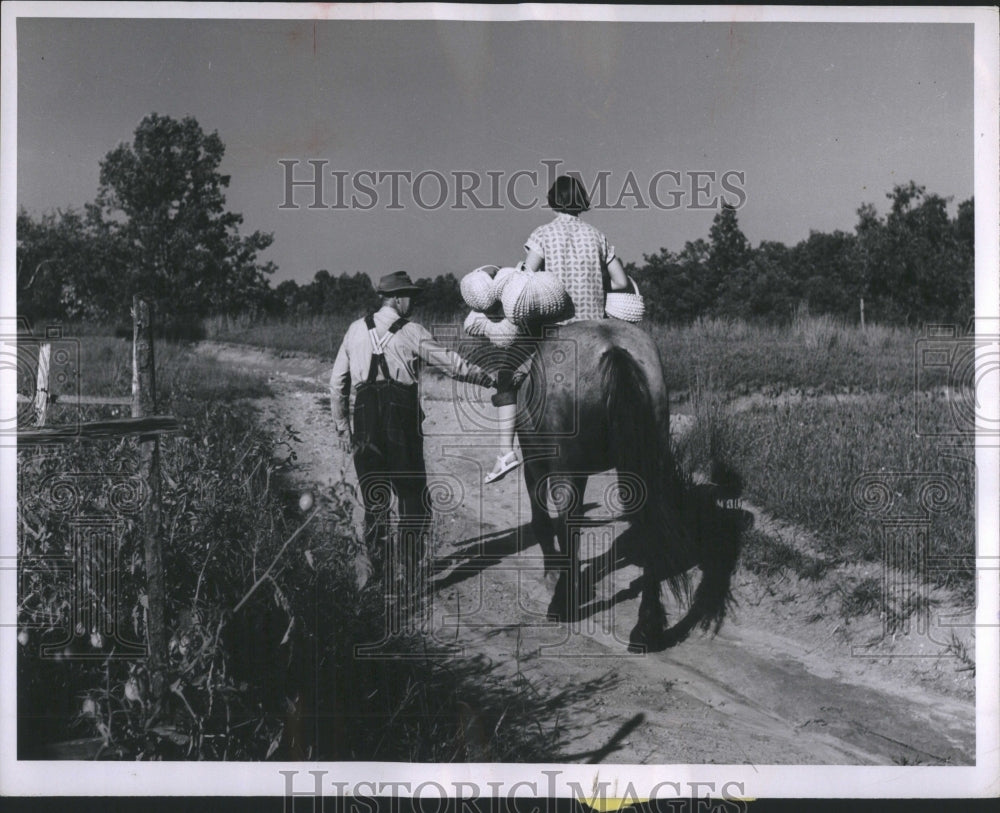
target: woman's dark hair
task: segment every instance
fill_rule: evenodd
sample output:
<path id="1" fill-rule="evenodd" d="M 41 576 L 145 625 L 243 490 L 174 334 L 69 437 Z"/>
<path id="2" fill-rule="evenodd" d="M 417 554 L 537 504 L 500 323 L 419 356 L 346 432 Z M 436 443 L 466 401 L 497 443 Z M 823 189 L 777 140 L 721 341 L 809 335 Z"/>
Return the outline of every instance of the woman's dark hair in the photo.
<path id="1" fill-rule="evenodd" d="M 590 206 L 589 198 L 583 184 L 573 176 L 564 175 L 558 177 L 549 189 L 547 199 L 549 207 L 558 212 L 577 215 L 581 212 L 589 210 Z"/>

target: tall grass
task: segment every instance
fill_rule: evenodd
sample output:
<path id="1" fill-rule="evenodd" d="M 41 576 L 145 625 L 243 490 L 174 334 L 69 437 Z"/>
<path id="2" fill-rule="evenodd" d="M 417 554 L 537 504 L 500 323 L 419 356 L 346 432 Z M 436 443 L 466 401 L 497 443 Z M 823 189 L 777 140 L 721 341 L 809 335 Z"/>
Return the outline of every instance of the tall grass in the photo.
<path id="1" fill-rule="evenodd" d="M 73 334 L 54 341 L 49 377 L 50 404 L 47 413 L 49 423 L 54 424 L 128 415 L 131 411 L 129 406 L 83 406 L 74 403 L 74 395 L 127 397 L 131 395 L 132 378 L 131 339 L 92 332 L 81 336 Z M 154 345 L 154 354 L 158 409 L 163 413 L 169 408 L 177 412 L 189 411 L 199 403 L 224 402 L 229 403 L 239 399 L 265 397 L 271 394 L 266 378 L 258 372 L 233 368 L 212 358 L 191 353 L 188 344 L 158 341 Z M 37 366 L 37 342 L 18 344 L 18 394 L 30 397 L 34 395 Z M 31 423 L 34 414 L 23 405 L 19 412 L 19 423 Z"/>
<path id="2" fill-rule="evenodd" d="M 204 322 L 205 334 L 208 339 L 270 348 L 283 352 L 303 352 L 333 361 L 349 324 L 365 314 L 359 313 L 355 315 L 331 314 L 282 318 L 214 317 Z M 411 318 L 430 328 L 439 325 L 461 326 L 466 314 L 441 313 L 430 303 L 415 306 Z"/>
<path id="3" fill-rule="evenodd" d="M 339 315 L 320 315 L 280 319 L 263 319 L 216 317 L 205 322 L 206 338 L 214 340 L 271 348 L 283 352 L 302 352 L 333 360 L 348 326 L 353 321 L 352 317 Z"/>
<path id="4" fill-rule="evenodd" d="M 828 317 L 799 315 L 789 326 L 756 325 L 739 320 L 701 319 L 688 326 L 646 325 L 661 351 L 667 385 L 672 391 L 713 390 L 733 396 L 755 393 L 776 394 L 792 390 L 814 393 L 882 392 L 910 392 L 914 386 L 915 350 L 919 333 L 908 329 L 870 325 L 863 330 Z M 924 374 L 921 379 L 928 387 L 945 383 L 944 372 Z"/>
<path id="5" fill-rule="evenodd" d="M 836 561 L 873 560 L 880 556 L 880 522 L 897 516 L 923 518 L 930 522 L 932 555 L 952 556 L 973 554 L 975 541 L 975 500 L 974 447 L 972 438 L 953 438 L 943 445 L 941 437 L 917 435 L 913 399 L 886 393 L 847 403 L 816 402 L 778 403 L 733 414 L 716 399 L 705 399 L 698 404 L 696 426 L 684 444 L 684 452 L 697 466 L 719 458 L 743 474 L 746 496 L 777 518 L 794 522 L 815 532 L 824 546 L 824 553 Z M 856 487 L 862 475 L 877 481 L 892 500 L 883 515 L 867 514 Z M 920 491 L 930 481 L 945 479 L 956 486 L 940 512 L 922 505 Z M 926 407 L 936 411 L 939 428 L 952 426 L 951 403 L 939 400 Z M 971 573 L 937 574 L 971 589 Z"/>
<path id="6" fill-rule="evenodd" d="M 868 392 L 905 392 L 913 389 L 917 332 L 903 328 L 869 325 L 864 329 L 827 316 L 812 316 L 800 311 L 788 325 L 767 326 L 734 319 L 702 318 L 684 327 L 648 322 L 642 326 L 654 337 L 663 356 L 667 386 L 676 392 L 707 388 L 739 396 L 757 392 L 774 393 L 797 390 L 821 393 Z M 356 316 L 322 315 L 277 319 L 260 319 L 219 317 L 205 321 L 205 334 L 212 339 L 272 348 L 284 352 L 303 352 L 333 360 L 348 325 Z M 413 318 L 430 327 L 444 325 L 458 330 L 465 315 L 435 313 L 432 302 L 416 308 Z M 930 387 L 946 383 L 945 371 L 922 371 L 921 384 Z"/>

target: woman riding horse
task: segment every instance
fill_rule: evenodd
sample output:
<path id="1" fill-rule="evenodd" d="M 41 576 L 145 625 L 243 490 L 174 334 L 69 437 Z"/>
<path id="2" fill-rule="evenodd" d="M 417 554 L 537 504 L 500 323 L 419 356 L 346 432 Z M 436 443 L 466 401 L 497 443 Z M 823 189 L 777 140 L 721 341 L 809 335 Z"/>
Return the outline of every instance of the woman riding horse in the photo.
<path id="1" fill-rule="evenodd" d="M 589 197 L 581 182 L 571 176 L 559 176 L 548 191 L 548 205 L 558 214 L 554 220 L 534 230 L 525 244 L 526 255 L 525 268 L 532 272 L 544 270 L 557 276 L 565 286 L 572 308 L 560 324 L 605 318 L 605 274 L 609 275 L 612 290 L 626 290 L 629 286 L 629 281 L 613 247 L 602 233 L 579 218 L 580 213 L 590 209 Z M 492 400 L 498 410 L 501 450 L 493 470 L 485 476 L 485 483 L 497 482 L 521 463 L 513 446 L 517 397 L 513 379 L 520 360 L 516 352 L 508 355 L 498 374 L 497 393 Z"/>

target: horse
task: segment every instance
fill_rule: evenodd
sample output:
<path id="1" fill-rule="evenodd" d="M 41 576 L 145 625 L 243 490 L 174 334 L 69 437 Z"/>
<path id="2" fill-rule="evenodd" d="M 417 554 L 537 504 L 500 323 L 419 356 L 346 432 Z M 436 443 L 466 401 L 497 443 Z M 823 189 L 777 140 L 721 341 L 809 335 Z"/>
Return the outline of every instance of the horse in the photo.
<path id="1" fill-rule="evenodd" d="M 587 478 L 613 468 L 617 470 L 620 489 L 632 495 L 625 513 L 637 542 L 634 557 L 642 568 L 639 618 L 629 637 L 629 651 L 660 651 L 683 641 L 697 625 L 718 632 L 732 599 L 730 584 L 749 514 L 719 504 L 738 497 L 741 484 L 737 474 L 721 465 L 714 467 L 712 479 L 725 482 L 696 485 L 677 465 L 670 438 L 668 397 L 659 353 L 651 337 L 633 324 L 613 319 L 575 322 L 555 328 L 553 337 L 536 340 L 530 364 L 518 392 L 517 431 L 523 457 L 523 473 L 531 508 L 531 533 L 542 549 L 547 580 L 556 582 L 547 614 L 552 621 L 577 621 L 586 602 L 579 552 L 579 534 L 572 533 L 573 522 L 579 523 Z M 660 594 L 663 580 L 678 599 L 691 601 L 686 616 L 669 629 Z M 698 566 L 703 575 L 691 599 L 689 571 Z M 548 502 L 553 502 L 557 517 L 550 516 Z"/>

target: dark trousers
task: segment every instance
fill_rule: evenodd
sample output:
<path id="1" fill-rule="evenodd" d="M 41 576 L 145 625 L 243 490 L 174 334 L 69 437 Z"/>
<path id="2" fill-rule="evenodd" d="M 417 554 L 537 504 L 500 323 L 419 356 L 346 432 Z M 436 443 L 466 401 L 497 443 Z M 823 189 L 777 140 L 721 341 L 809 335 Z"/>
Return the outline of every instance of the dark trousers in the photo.
<path id="1" fill-rule="evenodd" d="M 365 542 L 370 555 L 378 556 L 387 552 L 389 537 L 389 513 L 393 496 L 397 498 L 400 552 L 406 562 L 421 559 L 425 545 L 424 539 L 430 525 L 430 503 L 420 427 L 422 417 L 415 386 L 408 387 L 392 382 L 378 382 L 360 387 L 356 398 L 354 416 L 354 461 L 365 511 Z"/>

